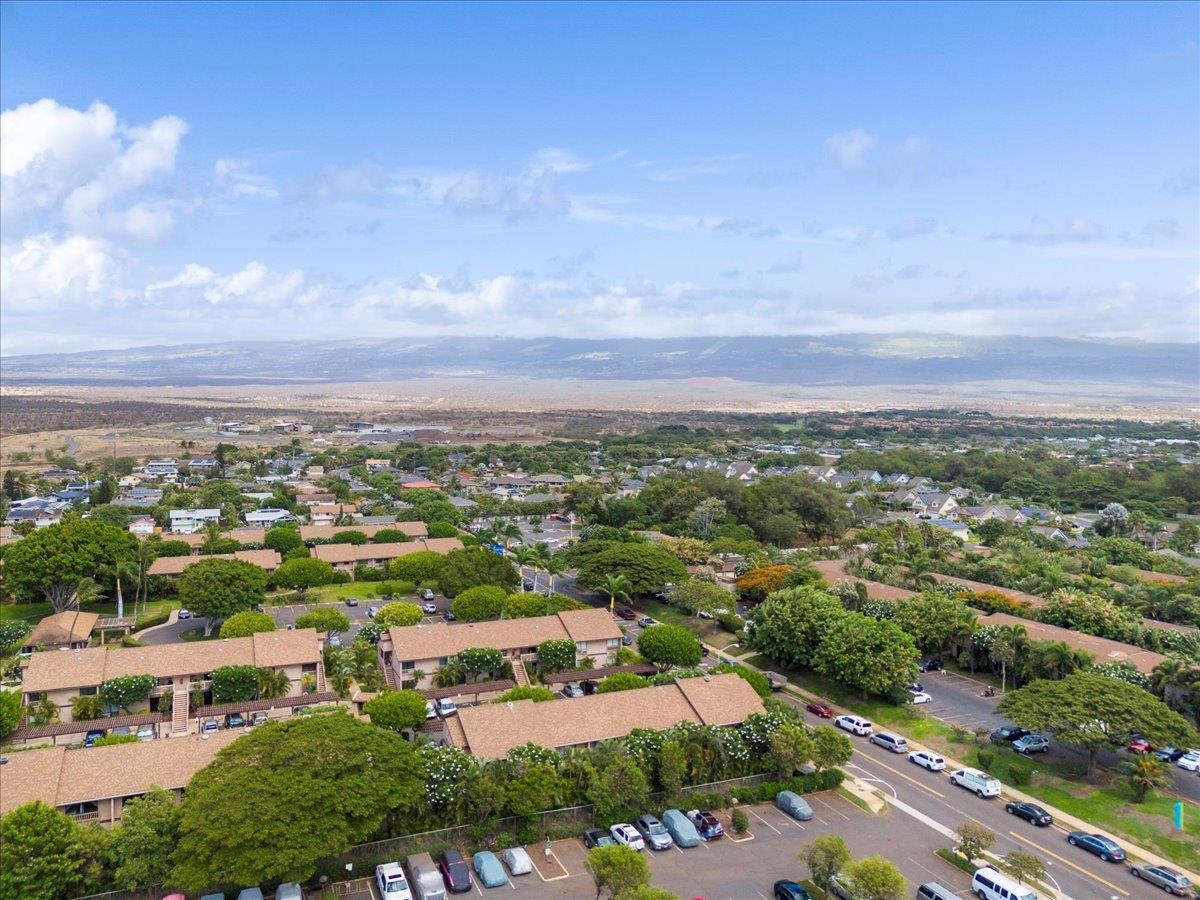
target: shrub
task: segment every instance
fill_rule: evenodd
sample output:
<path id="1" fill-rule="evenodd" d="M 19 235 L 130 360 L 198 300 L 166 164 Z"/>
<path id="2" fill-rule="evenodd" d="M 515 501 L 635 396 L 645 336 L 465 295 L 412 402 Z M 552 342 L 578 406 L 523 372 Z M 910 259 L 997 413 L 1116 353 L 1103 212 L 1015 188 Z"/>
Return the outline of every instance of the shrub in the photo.
<path id="1" fill-rule="evenodd" d="M 367 537 L 365 533 L 357 530 L 348 530 L 350 531 L 339 532 L 329 539 L 329 544 L 342 544 L 365 545 L 368 541 Z"/>
<path id="2" fill-rule="evenodd" d="M 219 633 L 220 637 L 224 639 L 249 636 L 255 633 L 273 632 L 276 628 L 276 623 L 271 616 L 261 612 L 253 611 L 244 611 L 235 614 L 223 622 Z"/>
<path id="3" fill-rule="evenodd" d="M 466 622 L 497 618 L 503 611 L 507 593 L 503 587 L 492 585 L 478 585 L 464 590 L 455 597 L 451 605 L 452 612 L 458 620 Z"/>
<path id="4" fill-rule="evenodd" d="M 1012 765 L 1009 769 L 1009 781 L 1015 786 L 1025 786 L 1029 784 L 1031 776 L 1030 768 L 1020 765 Z"/>
<path id="5" fill-rule="evenodd" d="M 601 681 L 597 690 L 598 693 L 609 693 L 641 688 L 649 686 L 649 681 L 643 677 L 632 673 L 622 672 L 607 676 Z"/>
<path id="6" fill-rule="evenodd" d="M 995 752 L 989 748 L 980 748 L 977 752 L 977 759 L 980 767 L 986 770 L 991 766 L 995 759 Z"/>
<path id="7" fill-rule="evenodd" d="M 458 653 L 457 660 L 467 674 L 471 676 L 492 676 L 499 670 L 503 662 L 503 656 L 500 650 L 488 647 L 478 647 L 474 648 L 466 648 Z"/>
<path id="8" fill-rule="evenodd" d="M 152 674 L 121 676 L 105 681 L 100 687 L 100 697 L 109 705 L 118 707 L 127 713 L 130 706 L 147 699 L 156 685 L 156 679 Z"/>
<path id="9" fill-rule="evenodd" d="M 374 583 L 388 580 L 390 576 L 386 568 L 361 564 L 355 566 L 354 576 L 354 580 L 364 582 Z"/>
<path id="10" fill-rule="evenodd" d="M 551 673 L 573 668 L 576 658 L 576 646 L 574 642 L 568 639 L 550 639 L 539 644 L 537 650 L 539 667 L 542 673 Z"/>
<path id="11" fill-rule="evenodd" d="M 371 539 L 373 543 L 401 543 L 410 541 L 412 539 L 401 530 L 393 528 L 385 528 L 379 530 L 373 535 Z"/>
<path id="12" fill-rule="evenodd" d="M 538 702 L 553 701 L 556 695 L 547 687 L 539 685 L 525 687 L 521 686 L 511 689 L 501 694 L 494 702 L 498 703 L 505 702 L 513 702 L 528 699 Z"/>
<path id="13" fill-rule="evenodd" d="M 343 633 L 349 630 L 350 624 L 348 617 L 343 613 L 337 610 L 328 608 L 317 608 L 296 618 L 295 625 L 297 629 L 312 628 L 320 632 L 329 633 Z"/>
<path id="14" fill-rule="evenodd" d="M 732 811 L 731 818 L 731 824 L 735 833 L 740 835 L 746 833 L 749 823 L 747 814 L 743 808 L 736 808 Z"/>
<path id="15" fill-rule="evenodd" d="M 251 699 L 257 695 L 259 683 L 259 669 L 251 665 L 231 665 L 218 668 L 212 672 L 212 695 L 214 704 L 246 701 Z"/>
<path id="16" fill-rule="evenodd" d="M 433 521 L 427 523 L 427 533 L 429 538 L 445 538 L 458 537 L 460 533 L 456 527 L 451 523 L 443 521 Z"/>
<path id="17" fill-rule="evenodd" d="M 745 624 L 745 620 L 740 616 L 735 613 L 730 612 L 717 615 L 717 623 L 725 630 L 734 634 L 739 634 L 744 628 Z"/>
<path id="18" fill-rule="evenodd" d="M 386 604 L 378 612 L 375 617 L 375 624 L 381 628 L 410 626 L 418 624 L 423 616 L 422 609 L 415 603 L 400 601 Z"/>
<path id="19" fill-rule="evenodd" d="M 98 738 L 94 741 L 93 746 L 100 747 L 120 744 L 137 743 L 140 739 L 134 734 L 112 734 Z"/>
<path id="20" fill-rule="evenodd" d="M 443 559 L 442 555 L 432 551 L 421 551 L 416 553 L 412 553 L 392 560 L 388 567 L 388 572 L 391 577 L 405 580 L 416 584 L 436 581 L 440 572 Z"/>

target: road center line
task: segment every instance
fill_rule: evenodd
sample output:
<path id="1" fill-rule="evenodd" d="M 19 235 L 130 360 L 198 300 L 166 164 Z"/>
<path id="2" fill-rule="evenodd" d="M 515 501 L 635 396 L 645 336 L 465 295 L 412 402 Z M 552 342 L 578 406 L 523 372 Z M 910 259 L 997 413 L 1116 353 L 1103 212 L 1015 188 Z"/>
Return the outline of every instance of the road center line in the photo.
<path id="1" fill-rule="evenodd" d="M 1125 896 L 1130 896 L 1129 892 L 1098 876 L 1089 870 L 1033 842 L 1027 838 L 1015 832 L 1008 832 L 1014 839 L 1050 856 L 1069 867 L 1113 890 Z"/>
<path id="2" fill-rule="evenodd" d="M 873 758 L 869 758 L 871 762 L 879 765 L 898 775 L 918 787 L 933 794 L 938 797 L 944 799 L 944 795 L 928 786 L 923 782 L 917 780 L 885 763 L 878 761 Z"/>

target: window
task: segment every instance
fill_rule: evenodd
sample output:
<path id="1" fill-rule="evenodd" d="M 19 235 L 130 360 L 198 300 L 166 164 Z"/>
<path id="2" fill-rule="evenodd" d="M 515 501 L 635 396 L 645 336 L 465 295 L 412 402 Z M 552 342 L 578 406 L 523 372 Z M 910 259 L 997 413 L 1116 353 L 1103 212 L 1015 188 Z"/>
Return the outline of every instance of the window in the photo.
<path id="1" fill-rule="evenodd" d="M 607 640 L 607 647 L 611 649 L 618 647 L 620 643 L 619 639 L 612 638 Z"/>
<path id="2" fill-rule="evenodd" d="M 576 642 L 576 647 L 579 652 L 587 652 L 587 643 L 582 641 L 578 641 L 580 642 Z"/>
<path id="3" fill-rule="evenodd" d="M 79 692 L 81 696 L 94 696 L 98 694 L 98 687 L 94 686 L 88 687 L 82 687 Z"/>
<path id="4" fill-rule="evenodd" d="M 440 657 L 438 661 L 438 666 L 447 665 L 449 662 L 449 657 Z"/>
<path id="5" fill-rule="evenodd" d="M 415 661 L 402 661 L 401 666 L 401 670 L 405 672 L 410 672 L 414 670 L 415 666 Z"/>

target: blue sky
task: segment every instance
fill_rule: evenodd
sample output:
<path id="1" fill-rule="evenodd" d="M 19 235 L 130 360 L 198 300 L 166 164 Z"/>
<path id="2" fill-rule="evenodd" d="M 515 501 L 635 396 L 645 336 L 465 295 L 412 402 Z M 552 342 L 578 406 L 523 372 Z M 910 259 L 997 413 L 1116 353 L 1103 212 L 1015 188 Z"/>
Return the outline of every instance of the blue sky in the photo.
<path id="1" fill-rule="evenodd" d="M 1200 330 L 1198 283 L 1200 112 L 1196 4 L 752 4 L 534 5 L 4 3 L 0 70 L 3 273 L 0 338 L 5 354 L 240 338 L 404 336 L 424 333 L 580 337 L 921 331 L 1194 340 Z"/>

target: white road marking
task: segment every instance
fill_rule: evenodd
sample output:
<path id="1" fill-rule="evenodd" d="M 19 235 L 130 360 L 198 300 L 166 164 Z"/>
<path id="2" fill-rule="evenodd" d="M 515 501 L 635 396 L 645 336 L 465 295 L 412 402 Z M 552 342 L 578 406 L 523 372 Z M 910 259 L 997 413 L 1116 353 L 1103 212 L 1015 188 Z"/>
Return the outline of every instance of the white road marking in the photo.
<path id="1" fill-rule="evenodd" d="M 751 808 L 750 813 L 761 822 L 766 825 L 778 834 L 782 834 L 782 832 L 752 809 Z"/>

